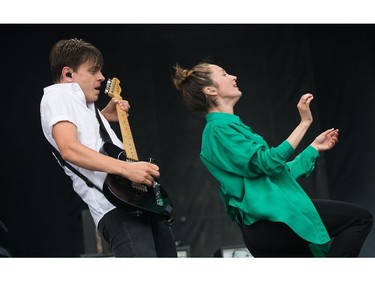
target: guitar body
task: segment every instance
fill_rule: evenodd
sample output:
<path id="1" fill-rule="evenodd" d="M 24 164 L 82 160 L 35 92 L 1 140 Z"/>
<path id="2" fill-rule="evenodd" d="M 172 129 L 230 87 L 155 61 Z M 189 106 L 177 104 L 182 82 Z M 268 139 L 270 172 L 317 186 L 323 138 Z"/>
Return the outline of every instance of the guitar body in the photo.
<path id="1" fill-rule="evenodd" d="M 173 215 L 173 204 L 167 193 L 157 181 L 155 181 L 152 187 L 150 187 L 132 182 L 125 178 L 112 174 L 108 174 L 103 185 L 103 192 L 106 198 L 114 205 L 129 212 L 141 213 L 159 220 L 165 220 L 171 223 L 174 220 Z M 102 148 L 102 153 L 114 158 L 124 161 L 133 162 L 135 160 L 129 160 L 126 155 L 126 152 L 112 143 L 105 143 Z"/>

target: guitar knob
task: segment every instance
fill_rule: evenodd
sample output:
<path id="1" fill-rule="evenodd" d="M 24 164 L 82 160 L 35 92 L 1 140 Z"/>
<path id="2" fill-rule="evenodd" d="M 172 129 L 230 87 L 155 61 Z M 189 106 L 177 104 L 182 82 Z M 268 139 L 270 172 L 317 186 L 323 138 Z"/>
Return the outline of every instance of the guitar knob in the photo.
<path id="1" fill-rule="evenodd" d="M 155 159 L 151 157 L 148 158 L 149 163 L 157 164 L 156 163 L 156 159 Z"/>

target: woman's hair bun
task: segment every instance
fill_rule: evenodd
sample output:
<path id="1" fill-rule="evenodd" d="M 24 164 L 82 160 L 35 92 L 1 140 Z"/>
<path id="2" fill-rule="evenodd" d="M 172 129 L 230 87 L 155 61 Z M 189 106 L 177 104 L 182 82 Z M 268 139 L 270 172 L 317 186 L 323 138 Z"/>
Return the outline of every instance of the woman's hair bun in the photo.
<path id="1" fill-rule="evenodd" d="M 175 69 L 175 74 L 173 80 L 174 84 L 178 90 L 180 89 L 181 85 L 185 82 L 187 78 L 191 76 L 193 72 L 193 70 L 185 69 L 176 64 Z"/>

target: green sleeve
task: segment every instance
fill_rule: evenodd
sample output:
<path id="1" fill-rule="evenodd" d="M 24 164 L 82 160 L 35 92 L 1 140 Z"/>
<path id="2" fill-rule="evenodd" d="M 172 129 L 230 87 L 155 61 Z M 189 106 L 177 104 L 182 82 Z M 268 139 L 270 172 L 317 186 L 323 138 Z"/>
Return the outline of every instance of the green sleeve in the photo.
<path id="1" fill-rule="evenodd" d="M 307 177 L 311 174 L 315 167 L 315 163 L 317 158 L 319 157 L 319 153 L 316 149 L 311 146 L 308 146 L 305 150 L 300 153 L 293 161 L 287 162 L 291 175 L 296 179 L 300 178 L 301 177 Z"/>
<path id="2" fill-rule="evenodd" d="M 207 133 L 205 143 L 202 147 L 201 156 L 213 165 L 228 172 L 247 177 L 257 177 L 263 174 L 271 175 L 280 172 L 286 168 L 285 164 L 287 160 L 294 151 L 291 145 L 286 140 L 278 146 L 269 148 L 266 142 L 258 135 L 254 134 L 249 131 L 245 132 L 235 126 L 226 125 L 224 126 L 216 126 Z"/>

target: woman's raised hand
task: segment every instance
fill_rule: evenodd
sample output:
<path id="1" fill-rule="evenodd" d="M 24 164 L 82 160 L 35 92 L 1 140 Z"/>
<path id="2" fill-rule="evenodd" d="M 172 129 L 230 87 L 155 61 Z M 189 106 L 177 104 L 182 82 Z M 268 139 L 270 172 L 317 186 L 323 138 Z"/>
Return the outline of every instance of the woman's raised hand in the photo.
<path id="1" fill-rule="evenodd" d="M 310 108 L 310 104 L 313 99 L 313 95 L 309 93 L 303 94 L 300 100 L 297 105 L 298 110 L 301 118 L 301 123 L 306 123 L 310 125 L 313 121 L 312 113 L 311 112 Z"/>

